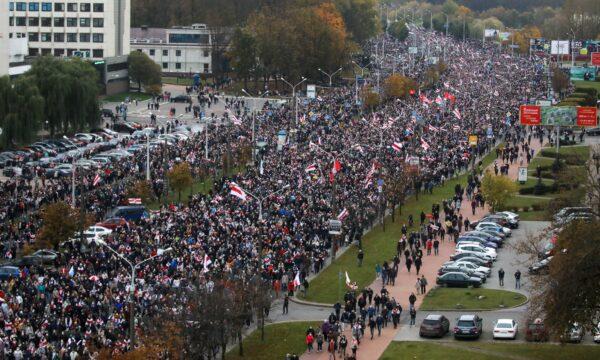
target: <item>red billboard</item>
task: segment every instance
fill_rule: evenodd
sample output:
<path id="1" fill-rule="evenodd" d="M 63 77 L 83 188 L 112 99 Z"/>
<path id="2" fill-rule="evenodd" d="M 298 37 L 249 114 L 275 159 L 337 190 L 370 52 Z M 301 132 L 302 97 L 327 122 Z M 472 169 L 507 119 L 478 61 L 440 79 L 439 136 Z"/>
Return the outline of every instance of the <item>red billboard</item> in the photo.
<path id="1" fill-rule="evenodd" d="M 521 125 L 541 125 L 541 106 L 533 105 L 520 105 L 520 121 Z"/>
<path id="2" fill-rule="evenodd" d="M 600 52 L 595 52 L 591 53 L 591 65 L 596 66 L 600 66 Z"/>
<path id="3" fill-rule="evenodd" d="M 586 127 L 597 127 L 597 107 L 577 107 L 577 126 Z"/>

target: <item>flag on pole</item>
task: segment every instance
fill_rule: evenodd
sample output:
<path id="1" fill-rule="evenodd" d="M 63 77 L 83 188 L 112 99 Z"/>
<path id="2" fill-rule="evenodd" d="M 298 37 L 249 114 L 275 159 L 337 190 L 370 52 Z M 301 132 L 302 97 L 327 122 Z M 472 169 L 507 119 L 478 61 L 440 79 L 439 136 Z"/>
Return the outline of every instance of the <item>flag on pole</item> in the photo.
<path id="1" fill-rule="evenodd" d="M 210 258 L 207 254 L 204 255 L 203 264 L 203 271 L 204 273 L 208 272 L 208 265 L 209 267 L 212 263 L 212 262 Z"/>
<path id="2" fill-rule="evenodd" d="M 426 142 L 425 141 L 425 140 L 421 138 L 420 140 L 422 148 L 426 151 L 430 148 L 430 145 Z"/>
<path id="3" fill-rule="evenodd" d="M 93 181 L 93 186 L 97 186 L 97 185 L 101 180 L 101 178 L 99 174 L 97 173 L 94 178 Z"/>
<path id="4" fill-rule="evenodd" d="M 259 171 L 260 175 L 263 175 L 264 173 L 263 160 L 261 159 L 259 167 Z"/>
<path id="5" fill-rule="evenodd" d="M 312 164 L 310 165 L 305 168 L 305 172 L 308 173 L 315 171 L 317 171 L 317 167 L 316 164 Z"/>
<path id="6" fill-rule="evenodd" d="M 420 97 L 421 102 L 425 104 L 429 104 L 431 103 L 431 99 L 430 101 L 424 94 L 421 94 Z"/>
<path id="7" fill-rule="evenodd" d="M 403 146 L 403 144 L 399 142 L 395 142 L 392 144 L 392 148 L 396 151 L 400 152 L 402 150 Z"/>
<path id="8" fill-rule="evenodd" d="M 441 105 L 443 104 L 443 101 L 441 97 L 439 96 L 437 96 L 435 100 L 436 104 Z"/>
<path id="9" fill-rule="evenodd" d="M 431 125 L 428 125 L 428 130 L 434 132 L 438 132 L 439 130 L 440 129 Z"/>
<path id="10" fill-rule="evenodd" d="M 332 169 L 330 173 L 330 182 L 333 183 L 335 175 L 341 170 L 342 166 L 340 162 L 336 159 L 335 159 L 333 163 Z"/>
<path id="11" fill-rule="evenodd" d="M 301 124 L 305 122 L 306 120 L 306 115 L 304 114 L 302 114 L 299 119 L 299 121 Z"/>
<path id="12" fill-rule="evenodd" d="M 295 287 L 297 287 L 301 285 L 300 279 L 299 272 L 297 272 L 295 277 L 293 281 L 294 288 Z"/>
<path id="13" fill-rule="evenodd" d="M 457 108 L 453 110 L 453 113 L 457 119 L 461 120 L 462 118 L 459 110 L 457 109 L 459 108 Z"/>
<path id="14" fill-rule="evenodd" d="M 348 271 L 345 271 L 346 285 L 349 286 L 351 285 L 351 281 L 347 272 Z"/>
<path id="15" fill-rule="evenodd" d="M 128 198 L 128 203 L 131 205 L 141 205 L 142 203 L 142 199 L 140 198 Z"/>
<path id="16" fill-rule="evenodd" d="M 235 182 L 232 182 L 230 185 L 230 194 L 235 196 L 239 198 L 244 201 L 247 199 L 247 195 L 244 191 L 244 190 L 239 187 Z"/>
<path id="17" fill-rule="evenodd" d="M 347 209 L 345 208 L 344 208 L 341 213 L 337 216 L 337 218 L 339 221 L 343 221 L 347 216 L 348 218 L 349 213 Z"/>

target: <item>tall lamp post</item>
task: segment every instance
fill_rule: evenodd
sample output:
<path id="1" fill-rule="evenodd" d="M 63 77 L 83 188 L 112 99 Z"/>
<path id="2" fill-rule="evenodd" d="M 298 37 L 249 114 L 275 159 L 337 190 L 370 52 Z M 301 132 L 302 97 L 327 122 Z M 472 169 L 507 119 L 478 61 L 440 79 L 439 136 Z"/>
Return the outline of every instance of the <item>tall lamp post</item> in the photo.
<path id="1" fill-rule="evenodd" d="M 329 77 L 329 86 L 331 89 L 332 85 L 332 79 L 337 73 L 342 71 L 342 67 L 341 67 L 334 72 L 330 74 L 324 71 L 320 68 L 316 69 L 325 75 Z"/>
<path id="2" fill-rule="evenodd" d="M 361 69 L 361 77 L 365 78 L 364 77 L 364 69 L 368 67 L 370 65 L 372 61 L 369 61 L 366 65 L 362 66 L 357 63 L 353 60 L 352 59 L 352 63 L 357 66 L 357 67 Z"/>
<path id="3" fill-rule="evenodd" d="M 170 247 L 166 249 L 160 249 L 157 251 L 157 255 L 152 256 L 142 261 L 135 264 L 131 262 L 124 256 L 113 249 L 103 241 L 96 241 L 96 243 L 101 245 L 109 250 L 126 263 L 130 266 L 131 270 L 130 279 L 131 277 L 130 290 L 130 300 L 129 309 L 130 313 L 129 318 L 129 330 L 130 342 L 132 349 L 135 345 L 135 324 L 134 315 L 135 309 L 134 302 L 136 271 L 141 265 L 145 263 L 163 255 L 169 252 L 173 249 Z"/>
<path id="4" fill-rule="evenodd" d="M 289 82 L 286 80 L 281 76 L 280 75 L 280 80 L 281 80 L 292 88 L 293 93 L 292 95 L 294 100 L 295 114 L 295 125 L 297 128 L 298 122 L 298 111 L 296 95 L 296 87 L 300 85 L 308 79 L 302 76 L 301 81 L 294 85 Z"/>
<path id="5" fill-rule="evenodd" d="M 441 13 L 446 17 L 445 32 L 446 38 L 448 37 L 449 23 L 449 15 L 443 12 Z M 446 43 L 447 39 L 444 39 L 443 54 L 443 58 L 445 62 L 446 59 Z"/>
<path id="6" fill-rule="evenodd" d="M 256 98 L 251 95 L 244 89 L 242 89 L 242 92 L 248 96 L 252 101 L 252 163 L 254 166 L 255 162 L 255 151 L 256 145 L 255 134 L 255 130 L 256 108 Z M 261 94 L 258 94 L 258 98 L 262 98 L 264 96 L 269 93 L 269 89 Z"/>

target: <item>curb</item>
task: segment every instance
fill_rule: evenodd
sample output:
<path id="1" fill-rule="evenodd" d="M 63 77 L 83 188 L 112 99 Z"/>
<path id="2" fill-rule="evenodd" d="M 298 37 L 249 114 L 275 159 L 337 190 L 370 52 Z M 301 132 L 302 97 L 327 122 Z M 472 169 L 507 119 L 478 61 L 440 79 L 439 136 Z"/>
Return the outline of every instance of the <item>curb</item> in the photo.
<path id="1" fill-rule="evenodd" d="M 465 311 L 484 312 L 492 312 L 506 310 L 515 309 L 523 306 L 529 303 L 530 301 L 529 297 L 526 296 L 526 300 L 523 302 L 519 304 L 510 307 L 506 307 L 493 309 L 474 309 L 470 308 L 458 309 L 435 309 L 421 310 L 419 307 L 419 310 L 428 312 L 433 311 L 443 312 L 446 311 L 461 312 Z M 523 295 L 525 294 L 517 293 Z"/>
<path id="2" fill-rule="evenodd" d="M 294 297 L 289 298 L 292 302 L 303 305 L 317 307 L 329 308 L 333 308 L 334 304 L 330 304 L 313 302 L 302 300 L 300 299 L 295 296 L 292 296 Z"/>

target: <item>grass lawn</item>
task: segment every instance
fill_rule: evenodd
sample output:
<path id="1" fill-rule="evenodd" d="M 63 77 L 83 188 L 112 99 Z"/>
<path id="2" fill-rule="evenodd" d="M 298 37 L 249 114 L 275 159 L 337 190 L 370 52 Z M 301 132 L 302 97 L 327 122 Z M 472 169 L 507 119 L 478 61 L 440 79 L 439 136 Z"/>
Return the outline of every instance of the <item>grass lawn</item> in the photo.
<path id="1" fill-rule="evenodd" d="M 180 85 L 187 86 L 191 86 L 193 83 L 193 79 L 188 77 L 181 78 L 177 77 L 169 77 L 165 76 L 163 77 L 162 78 L 162 83 L 165 84 Z"/>
<path id="2" fill-rule="evenodd" d="M 489 310 L 502 308 L 500 306 L 508 307 L 513 307 L 523 303 L 528 299 L 524 295 L 514 292 L 502 290 L 486 289 L 476 289 L 446 288 L 438 287 L 433 289 L 428 293 L 419 309 L 422 310 L 449 310 L 462 309 L 466 310 L 473 309 Z M 478 296 L 485 297 L 479 301 Z M 463 306 L 457 306 L 458 303 Z"/>
<path id="3" fill-rule="evenodd" d="M 391 223 L 391 217 L 386 217 L 385 232 L 380 224 L 364 236 L 362 240 L 364 255 L 363 266 L 359 269 L 356 259 L 359 247 L 353 245 L 342 255 L 310 282 L 310 291 L 305 300 L 323 303 L 332 304 L 342 297 L 343 293 L 337 289 L 343 290 L 343 284 L 339 284 L 338 273 L 343 274 L 347 271 L 351 280 L 356 282 L 359 289 L 371 284 L 375 279 L 375 267 L 377 263 L 382 264 L 384 260 L 391 260 L 395 254 L 397 242 L 401 235 L 402 224 L 408 224 L 407 216 L 411 213 L 416 220 L 415 225 L 419 224 L 418 218 L 422 210 L 426 213 L 430 213 L 432 204 L 441 203 L 443 199 L 449 199 L 454 193 L 454 188 L 456 184 L 466 185 L 467 173 L 458 177 L 446 182 L 444 186 L 435 188 L 432 194 L 421 194 L 418 201 L 413 195 L 402 208 L 402 215 L 397 210 L 395 223 Z M 483 159 L 483 168 L 487 167 L 495 158 L 495 152 L 493 151 Z"/>
<path id="4" fill-rule="evenodd" d="M 536 197 L 533 195 L 515 195 L 505 204 L 505 208 L 529 208 L 535 204 L 538 204 L 544 208 L 545 208 L 550 200 L 550 196 Z"/>
<path id="5" fill-rule="evenodd" d="M 521 184 L 521 183 L 517 181 L 517 186 L 518 184 L 519 189 L 528 187 L 532 187 L 536 185 L 538 181 L 538 179 L 530 176 L 525 183 Z M 544 178 L 542 178 L 542 183 L 549 186 L 553 184 L 555 180 Z"/>
<path id="6" fill-rule="evenodd" d="M 201 193 L 206 194 L 212 187 L 212 178 L 208 177 L 206 181 L 199 179 L 194 179 L 192 186 L 182 190 L 181 195 L 181 201 L 187 205 L 190 195 Z M 171 188 L 167 199 L 167 203 L 177 203 L 179 194 Z M 156 210 L 159 209 L 162 203 L 160 199 L 153 202 L 148 204 L 147 207 L 152 210 Z"/>
<path id="7" fill-rule="evenodd" d="M 538 211 L 531 211 L 523 212 L 525 211 L 518 212 L 520 217 L 520 220 L 525 221 L 549 221 L 548 215 L 546 210 L 540 210 Z"/>
<path id="8" fill-rule="evenodd" d="M 530 163 L 528 167 L 528 168 L 531 173 L 531 174 L 535 174 L 535 169 L 536 169 L 538 165 L 543 168 L 543 167 L 547 167 L 552 166 L 555 160 L 555 158 L 553 158 L 537 156 L 538 157 L 533 158 Z"/>
<path id="9" fill-rule="evenodd" d="M 600 81 L 575 81 L 573 82 L 577 89 L 578 88 L 595 88 L 598 92 L 600 95 Z"/>
<path id="10" fill-rule="evenodd" d="M 590 154 L 590 147 L 582 145 L 574 145 L 572 146 L 564 146 L 560 147 L 559 151 L 559 155 L 562 155 L 568 157 L 572 157 L 582 162 L 588 161 Z M 542 156 L 551 157 L 555 157 L 556 152 L 555 148 L 544 148 L 541 153 Z M 584 165 L 583 163 L 579 165 Z"/>
<path id="11" fill-rule="evenodd" d="M 112 95 L 107 96 L 102 99 L 103 102 L 123 102 L 128 97 L 132 100 L 138 99 L 136 100 L 142 101 L 150 99 L 151 95 L 150 94 L 134 92 L 127 92 L 125 93 L 124 93 Z"/>
<path id="12" fill-rule="evenodd" d="M 507 343 L 471 342 L 453 342 L 449 343 L 433 342 L 402 342 L 394 341 L 388 347 L 379 360 L 416 360 L 420 359 L 435 360 L 457 359 L 470 360 L 501 360 L 515 358 L 521 358 L 535 360 L 550 360 L 569 359 L 588 360 L 600 358 L 600 347 L 592 345 L 578 345 L 570 344 L 562 345 L 525 343 L 527 344 Z"/>
<path id="13" fill-rule="evenodd" d="M 239 346 L 237 345 L 227 353 L 226 359 L 231 360 L 249 359 L 258 360 L 284 359 L 287 353 L 300 355 L 304 353 L 306 349 L 305 340 L 305 333 L 309 326 L 315 328 L 321 324 L 317 322 L 288 322 L 268 325 L 265 326 L 265 340 L 261 342 L 261 332 L 257 330 L 253 332 L 243 340 L 243 345 L 244 357 L 239 357 Z"/>

